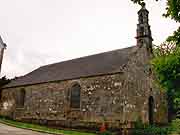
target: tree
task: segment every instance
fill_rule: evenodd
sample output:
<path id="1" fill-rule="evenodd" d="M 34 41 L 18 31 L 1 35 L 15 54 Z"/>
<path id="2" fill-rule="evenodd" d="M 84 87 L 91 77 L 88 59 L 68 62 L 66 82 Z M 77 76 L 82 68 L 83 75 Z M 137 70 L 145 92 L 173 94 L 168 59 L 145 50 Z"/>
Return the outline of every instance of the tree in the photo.
<path id="1" fill-rule="evenodd" d="M 6 78 L 6 76 L 5 76 L 1 78 L 0 79 L 0 87 L 2 87 L 10 82 L 10 80 Z"/>
<path id="2" fill-rule="evenodd" d="M 6 76 L 5 76 L 1 78 L 0 79 L 0 98 L 1 100 L 1 96 L 2 90 L 1 89 L 2 87 L 10 82 L 10 80 L 6 78 Z"/>
<path id="3" fill-rule="evenodd" d="M 177 49 L 170 53 L 164 54 L 154 58 L 152 61 L 153 68 L 155 73 L 156 73 L 157 80 L 161 87 L 167 91 L 170 110 L 171 112 L 176 114 L 176 117 L 179 117 L 180 103 L 180 49 L 178 46 Z"/>

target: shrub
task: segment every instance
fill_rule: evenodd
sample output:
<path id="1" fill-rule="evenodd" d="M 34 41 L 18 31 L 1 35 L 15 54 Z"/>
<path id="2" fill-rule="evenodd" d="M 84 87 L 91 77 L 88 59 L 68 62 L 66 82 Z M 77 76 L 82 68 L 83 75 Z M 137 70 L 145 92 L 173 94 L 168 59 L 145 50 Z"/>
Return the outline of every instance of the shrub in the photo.
<path id="1" fill-rule="evenodd" d="M 175 133 L 180 134 L 180 119 L 176 119 L 172 121 L 170 125 L 169 132 L 171 133 Z"/>
<path id="2" fill-rule="evenodd" d="M 166 128 L 158 127 L 154 125 L 143 124 L 141 120 L 138 120 L 137 122 L 136 120 L 135 127 L 133 134 L 134 133 L 133 135 L 168 135 L 168 128 Z"/>
<path id="3" fill-rule="evenodd" d="M 162 128 L 153 126 L 150 126 L 146 127 L 142 129 L 135 129 L 134 134 L 135 135 L 168 135 L 168 128 Z"/>
<path id="4" fill-rule="evenodd" d="M 103 131 L 105 132 L 102 132 L 98 135 L 112 135 L 112 133 L 108 131 Z"/>

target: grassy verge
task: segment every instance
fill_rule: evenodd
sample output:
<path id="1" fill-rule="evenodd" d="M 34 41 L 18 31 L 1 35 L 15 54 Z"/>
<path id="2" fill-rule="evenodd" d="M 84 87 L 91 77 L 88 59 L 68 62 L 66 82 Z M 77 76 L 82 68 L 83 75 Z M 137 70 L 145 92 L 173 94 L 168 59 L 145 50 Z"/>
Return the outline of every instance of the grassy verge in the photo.
<path id="1" fill-rule="evenodd" d="M 5 124 L 19 128 L 28 129 L 35 131 L 47 133 L 51 134 L 62 135 L 96 135 L 93 133 L 88 133 L 76 131 L 66 130 L 61 130 L 50 128 L 47 127 L 34 124 L 24 123 L 11 120 L 3 118 L 0 118 L 0 122 Z"/>

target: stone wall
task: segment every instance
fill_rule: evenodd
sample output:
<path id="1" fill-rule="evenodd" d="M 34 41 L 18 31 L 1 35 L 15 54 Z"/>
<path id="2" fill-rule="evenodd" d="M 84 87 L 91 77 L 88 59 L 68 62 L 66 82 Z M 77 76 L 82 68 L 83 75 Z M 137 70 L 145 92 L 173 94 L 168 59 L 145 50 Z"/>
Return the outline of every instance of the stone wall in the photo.
<path id="1" fill-rule="evenodd" d="M 9 116 L 14 119 L 36 123 L 46 124 L 55 126 L 96 128 L 97 128 L 105 121 L 109 128 L 119 128 L 124 126 L 131 127 L 134 122 L 141 120 L 145 123 L 149 122 L 148 114 L 149 115 L 148 101 L 150 96 L 153 96 L 154 100 L 154 121 L 157 123 L 166 123 L 167 121 L 166 97 L 164 93 L 155 87 L 153 80 L 153 76 L 150 69 L 148 61 L 149 57 L 149 53 L 143 53 L 146 52 L 145 47 L 138 50 L 140 51 L 135 51 L 127 64 L 122 67 L 122 72 L 115 74 L 110 74 L 70 80 L 59 81 L 48 83 L 20 87 L 3 89 L 2 91 L 1 104 L 1 115 Z M 74 109 L 70 108 L 70 94 L 71 86 L 75 83 L 79 83 L 81 87 L 81 105 L 80 109 Z M 21 88 L 25 89 L 25 100 L 23 108 L 18 108 L 16 104 L 20 92 Z"/>

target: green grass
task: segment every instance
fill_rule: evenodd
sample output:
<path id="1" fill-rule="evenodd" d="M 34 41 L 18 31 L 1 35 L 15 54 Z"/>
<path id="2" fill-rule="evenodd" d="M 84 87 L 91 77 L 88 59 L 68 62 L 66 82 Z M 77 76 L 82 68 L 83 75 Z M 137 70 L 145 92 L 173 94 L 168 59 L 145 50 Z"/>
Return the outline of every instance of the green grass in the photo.
<path id="1" fill-rule="evenodd" d="M 97 135 L 94 133 L 87 133 L 78 131 L 68 130 L 61 130 L 50 128 L 47 127 L 34 124 L 32 124 L 20 122 L 15 121 L 3 118 L 0 118 L 0 122 L 5 124 L 19 128 L 28 129 L 35 131 L 47 133 L 52 134 L 67 135 Z"/>

